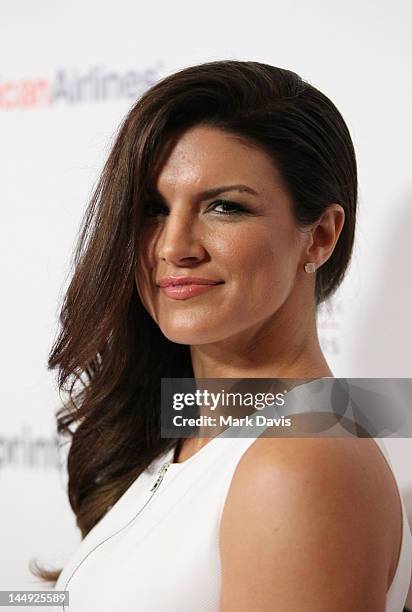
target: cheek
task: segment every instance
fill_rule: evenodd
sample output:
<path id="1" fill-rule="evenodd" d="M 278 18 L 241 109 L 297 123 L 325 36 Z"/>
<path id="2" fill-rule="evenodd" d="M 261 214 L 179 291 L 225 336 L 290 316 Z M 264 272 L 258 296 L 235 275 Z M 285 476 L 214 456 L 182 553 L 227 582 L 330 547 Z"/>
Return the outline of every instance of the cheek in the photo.
<path id="1" fill-rule="evenodd" d="M 138 264 L 135 271 L 135 286 L 141 302 L 144 308 L 151 318 L 157 321 L 156 302 L 154 295 L 154 290 L 147 269 L 140 264 Z"/>
<path id="2" fill-rule="evenodd" d="M 234 285 L 242 289 L 243 299 L 258 302 L 269 299 L 273 302 L 273 296 L 279 292 L 283 293 L 290 285 L 290 281 L 293 276 L 296 257 L 296 244 L 293 234 L 287 228 L 275 230 L 271 227 L 262 227 L 257 224 L 253 228 L 237 233 L 231 240 L 227 240 L 221 250 L 221 255 L 226 267 L 228 275 Z"/>
<path id="3" fill-rule="evenodd" d="M 156 265 L 154 253 L 155 243 L 155 238 L 153 230 L 143 232 L 139 240 L 135 273 L 135 284 L 141 300 L 146 309 L 153 317 L 153 294 L 154 290 L 153 283 L 155 279 Z"/>

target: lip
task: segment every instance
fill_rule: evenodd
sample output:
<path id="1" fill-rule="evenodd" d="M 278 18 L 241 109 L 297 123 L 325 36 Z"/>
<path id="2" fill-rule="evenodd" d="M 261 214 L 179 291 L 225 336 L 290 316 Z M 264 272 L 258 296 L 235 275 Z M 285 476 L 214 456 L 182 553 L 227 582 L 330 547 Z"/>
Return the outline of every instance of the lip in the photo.
<path id="1" fill-rule="evenodd" d="M 214 285 L 222 283 L 224 281 L 217 281 L 203 277 L 180 276 L 175 277 L 171 276 L 161 278 L 159 282 L 157 283 L 160 288 L 163 288 L 171 286 L 200 285 Z"/>
<path id="2" fill-rule="evenodd" d="M 165 295 L 176 300 L 185 300 L 203 293 L 210 290 L 224 282 L 200 277 L 165 277 L 159 281 L 158 285 Z"/>
<path id="3" fill-rule="evenodd" d="M 167 297 L 177 300 L 185 300 L 201 294 L 214 288 L 220 285 L 221 283 L 216 284 L 212 284 L 196 285 L 194 284 L 190 285 L 186 285 L 170 286 L 161 288 L 161 291 L 165 293 Z"/>

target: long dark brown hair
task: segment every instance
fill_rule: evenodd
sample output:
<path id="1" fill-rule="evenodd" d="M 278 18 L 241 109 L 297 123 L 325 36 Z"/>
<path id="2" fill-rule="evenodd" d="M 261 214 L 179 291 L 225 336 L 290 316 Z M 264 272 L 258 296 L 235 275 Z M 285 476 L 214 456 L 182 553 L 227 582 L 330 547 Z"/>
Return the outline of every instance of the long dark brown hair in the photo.
<path id="1" fill-rule="evenodd" d="M 170 138 L 197 124 L 209 125 L 238 135 L 259 146 L 269 154 L 280 171 L 292 199 L 296 223 L 301 226 L 314 223 L 331 203 L 341 203 L 346 213 L 344 226 L 331 258 L 317 271 L 314 300 L 318 305 L 333 293 L 342 280 L 350 260 L 354 237 L 357 194 L 357 173 L 354 149 L 348 129 L 339 111 L 327 97 L 292 71 L 253 61 L 228 60 L 205 63 L 185 68 L 157 82 L 138 100 L 124 119 L 84 217 L 74 255 L 73 273 L 61 309 L 59 331 L 49 356 L 48 368 L 58 370 L 58 386 L 67 399 L 56 414 L 58 434 L 71 444 L 68 459 L 68 497 L 83 538 L 142 472 L 162 453 L 176 446 L 177 440 L 160 438 L 160 377 L 193 377 L 189 346 L 172 343 L 163 334 L 143 306 L 136 288 L 135 277 L 143 204 Z M 32 572 L 47 582 L 56 582 L 61 570 L 49 571 L 35 566 Z"/>

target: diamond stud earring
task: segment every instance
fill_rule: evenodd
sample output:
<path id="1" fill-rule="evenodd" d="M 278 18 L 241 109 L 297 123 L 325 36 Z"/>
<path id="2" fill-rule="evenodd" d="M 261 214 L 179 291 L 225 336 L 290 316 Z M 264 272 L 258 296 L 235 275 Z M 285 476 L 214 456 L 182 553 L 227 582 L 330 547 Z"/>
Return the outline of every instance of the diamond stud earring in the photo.
<path id="1" fill-rule="evenodd" d="M 307 262 L 304 267 L 305 271 L 308 273 L 312 273 L 316 271 L 316 264 L 313 262 Z"/>

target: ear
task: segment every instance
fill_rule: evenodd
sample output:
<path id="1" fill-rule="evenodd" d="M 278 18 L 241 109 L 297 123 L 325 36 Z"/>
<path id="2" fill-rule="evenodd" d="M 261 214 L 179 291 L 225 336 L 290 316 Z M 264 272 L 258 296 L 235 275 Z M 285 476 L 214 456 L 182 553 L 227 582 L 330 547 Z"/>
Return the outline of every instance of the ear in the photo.
<path id="1" fill-rule="evenodd" d="M 311 227 L 309 233 L 311 238 L 305 252 L 305 258 L 304 263 L 308 261 L 315 263 L 317 269 L 323 265 L 328 260 L 332 254 L 343 227 L 345 219 L 345 213 L 343 208 L 340 204 L 334 203 L 329 205 L 319 219 Z"/>

